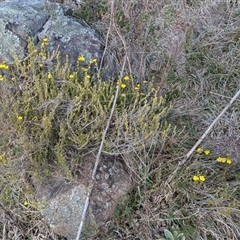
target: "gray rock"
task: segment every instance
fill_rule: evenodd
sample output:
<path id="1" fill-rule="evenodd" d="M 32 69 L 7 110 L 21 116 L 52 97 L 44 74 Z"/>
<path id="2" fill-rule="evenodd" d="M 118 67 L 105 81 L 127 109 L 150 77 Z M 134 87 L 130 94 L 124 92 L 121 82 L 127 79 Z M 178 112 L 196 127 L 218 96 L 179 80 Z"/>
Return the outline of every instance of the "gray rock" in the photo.
<path id="1" fill-rule="evenodd" d="M 68 55 L 71 64 L 75 65 L 79 55 L 84 54 L 87 60 L 94 58 L 101 59 L 103 48 L 102 39 L 99 33 L 86 24 L 83 20 L 76 19 L 72 17 L 64 15 L 64 9 L 61 4 L 53 3 L 43 0 L 18 0 L 14 1 L 0 2 L 0 61 L 4 61 L 10 64 L 14 63 L 14 58 L 23 59 L 26 53 L 27 40 L 29 36 L 33 37 L 36 44 L 39 45 L 42 38 L 46 36 L 49 40 L 48 50 L 52 51 L 59 49 L 64 62 Z"/>
<path id="2" fill-rule="evenodd" d="M 38 190 L 36 196 L 37 198 L 46 203 L 47 207 L 42 210 L 42 212 L 53 231 L 57 234 L 66 237 L 70 240 L 75 240 L 80 222 L 86 198 L 90 188 L 92 171 L 96 159 L 93 154 L 86 154 L 81 161 L 82 162 L 81 167 L 77 168 L 75 174 L 75 181 L 69 182 L 62 178 L 56 173 L 52 175 L 56 177 L 47 178 L 40 186 L 35 181 L 35 186 Z M 91 195 L 87 218 L 85 225 L 90 233 L 95 229 L 102 228 L 112 216 L 117 204 L 129 191 L 131 187 L 131 183 L 129 174 L 125 167 L 124 163 L 112 157 L 103 156 L 102 158 L 96 174 L 96 181 Z"/>

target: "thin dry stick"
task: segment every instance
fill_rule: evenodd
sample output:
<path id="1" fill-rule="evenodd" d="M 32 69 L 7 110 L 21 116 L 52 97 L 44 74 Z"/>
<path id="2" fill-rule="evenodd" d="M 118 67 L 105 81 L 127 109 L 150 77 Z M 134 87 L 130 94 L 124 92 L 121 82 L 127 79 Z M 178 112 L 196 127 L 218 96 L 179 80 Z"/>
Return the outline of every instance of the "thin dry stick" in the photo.
<path id="1" fill-rule="evenodd" d="M 90 190 L 88 191 L 84 207 L 82 214 L 81 221 L 79 226 L 77 235 L 76 240 L 80 240 L 78 239 L 80 238 L 83 226 L 86 216 L 91 194 L 93 189 L 95 177 L 98 165 L 99 165 L 101 153 L 102 153 L 103 146 L 107 132 L 109 128 L 112 117 L 115 109 L 118 96 L 120 88 L 120 83 L 115 94 L 114 101 L 111 110 L 110 115 L 107 122 L 106 127 L 103 133 L 101 142 L 94 167 L 92 174 L 92 179 L 91 183 L 89 187 Z M 126 55 L 125 55 L 122 68 L 120 75 L 120 79 L 122 79 L 124 70 L 126 63 Z"/>
<path id="2" fill-rule="evenodd" d="M 186 155 L 182 161 L 180 162 L 179 163 L 177 167 L 173 172 L 167 181 L 168 184 L 172 179 L 173 177 L 176 173 L 181 167 L 184 163 L 185 164 L 188 159 L 199 145 L 211 130 L 216 123 L 223 115 L 233 103 L 237 98 L 240 94 L 240 88 L 238 91 L 233 97 L 230 101 L 225 107 L 222 111 L 212 123 L 207 129 L 197 142 L 195 144 L 192 148 Z"/>
<path id="3" fill-rule="evenodd" d="M 231 99 L 231 97 L 223 96 L 225 95 L 220 94 L 210 91 L 210 94 L 213 94 L 227 99 Z M 235 100 L 239 102 L 240 100 Z"/>
<path id="4" fill-rule="evenodd" d="M 108 44 L 110 32 L 112 30 L 112 26 L 114 23 L 114 0 L 111 0 L 110 9 L 110 21 L 108 29 L 106 36 L 105 46 L 101 60 L 99 68 L 100 68 L 100 70 L 103 65 L 104 56 L 105 56 Z"/>

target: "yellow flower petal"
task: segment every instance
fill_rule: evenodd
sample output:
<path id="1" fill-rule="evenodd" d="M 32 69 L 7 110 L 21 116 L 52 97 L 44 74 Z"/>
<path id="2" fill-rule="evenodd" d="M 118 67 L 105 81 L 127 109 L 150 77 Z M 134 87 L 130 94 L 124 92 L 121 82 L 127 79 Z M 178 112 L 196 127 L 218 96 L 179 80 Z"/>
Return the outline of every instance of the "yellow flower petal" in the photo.
<path id="1" fill-rule="evenodd" d="M 0 68 L 3 69 L 8 70 L 9 68 L 9 66 L 8 65 L 4 63 L 0 63 Z"/>
<path id="2" fill-rule="evenodd" d="M 205 155 L 209 155 L 210 154 L 210 150 L 206 150 L 204 151 Z"/>
<path id="3" fill-rule="evenodd" d="M 206 180 L 205 177 L 206 176 L 200 175 L 199 178 L 200 181 L 205 181 Z"/>
<path id="4" fill-rule="evenodd" d="M 230 159 L 226 159 L 226 163 L 229 164 L 233 163 L 232 162 L 232 160 Z"/>
<path id="5" fill-rule="evenodd" d="M 224 163 L 228 160 L 226 158 L 222 158 L 222 163 Z"/>
<path id="6" fill-rule="evenodd" d="M 18 121 L 22 121 L 23 119 L 23 117 L 22 116 L 18 116 L 17 119 Z"/>
<path id="7" fill-rule="evenodd" d="M 199 154 L 203 152 L 203 148 L 200 148 L 200 147 L 196 149 L 196 152 L 199 153 Z"/>
<path id="8" fill-rule="evenodd" d="M 50 73 L 48 73 L 47 77 L 48 79 L 52 79 L 53 75 Z"/>
<path id="9" fill-rule="evenodd" d="M 127 85 L 122 83 L 121 86 L 121 88 L 124 88 L 122 89 L 126 88 Z"/>
<path id="10" fill-rule="evenodd" d="M 123 79 L 126 81 L 129 81 L 130 79 L 130 77 L 129 76 L 125 76 Z"/>
<path id="11" fill-rule="evenodd" d="M 74 77 L 73 73 L 72 75 L 71 73 L 69 76 L 69 79 L 73 79 Z"/>
<path id="12" fill-rule="evenodd" d="M 199 177 L 195 175 L 194 175 L 192 179 L 194 180 L 192 181 L 199 181 Z"/>
<path id="13" fill-rule="evenodd" d="M 78 57 L 78 61 L 81 62 L 85 61 L 85 57 L 82 55 L 81 55 Z"/>

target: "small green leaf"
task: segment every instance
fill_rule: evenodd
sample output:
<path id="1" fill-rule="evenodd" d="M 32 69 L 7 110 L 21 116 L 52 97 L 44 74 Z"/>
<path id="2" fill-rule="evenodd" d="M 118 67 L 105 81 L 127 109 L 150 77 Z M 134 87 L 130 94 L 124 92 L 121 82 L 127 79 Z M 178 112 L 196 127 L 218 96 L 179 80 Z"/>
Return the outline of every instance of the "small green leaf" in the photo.
<path id="1" fill-rule="evenodd" d="M 186 239 L 183 233 L 180 233 L 177 238 L 177 240 L 185 240 Z"/>
<path id="2" fill-rule="evenodd" d="M 178 232 L 176 230 L 172 231 L 172 232 L 174 239 L 177 239 L 178 236 Z"/>
<path id="3" fill-rule="evenodd" d="M 174 238 L 172 234 L 169 230 L 165 229 L 164 232 L 165 236 L 167 240 L 174 240 Z"/>

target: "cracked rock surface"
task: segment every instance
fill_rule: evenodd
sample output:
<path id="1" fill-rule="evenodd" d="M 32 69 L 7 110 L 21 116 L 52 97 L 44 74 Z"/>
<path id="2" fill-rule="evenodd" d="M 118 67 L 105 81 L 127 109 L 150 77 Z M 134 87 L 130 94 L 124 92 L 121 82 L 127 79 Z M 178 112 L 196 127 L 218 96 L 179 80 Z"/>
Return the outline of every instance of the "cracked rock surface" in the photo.
<path id="1" fill-rule="evenodd" d="M 70 182 L 58 175 L 53 173 L 51 177 L 46 179 L 40 185 L 36 183 L 35 187 L 37 190 L 37 198 L 46 203 L 47 206 L 42 212 L 50 226 L 56 234 L 66 237 L 69 240 L 74 240 L 76 237 L 82 214 L 87 195 L 91 185 L 91 178 L 92 170 L 94 166 L 96 158 L 93 154 L 89 153 L 83 156 L 81 167 L 75 168 L 75 181 Z M 95 229 L 103 228 L 106 223 L 112 216 L 119 201 L 123 199 L 130 190 L 131 186 L 130 176 L 124 163 L 116 157 L 110 156 L 102 156 L 97 172 L 95 182 L 90 199 L 90 204 L 88 210 L 87 218 L 85 224 L 86 229 L 91 232 Z"/>
<path id="2" fill-rule="evenodd" d="M 71 64 L 76 64 L 76 60 L 80 54 L 85 55 L 87 60 L 94 58 L 101 59 L 103 49 L 102 40 L 99 33 L 86 24 L 83 20 L 73 18 L 69 16 L 65 16 L 63 5 L 42 0 L 15 0 L 10 1 L 0 2 L 0 61 L 4 61 L 13 65 L 15 57 L 22 59 L 26 53 L 26 49 L 28 37 L 32 37 L 36 45 L 39 45 L 40 40 L 44 37 L 48 37 L 49 41 L 49 45 L 48 50 L 52 51 L 57 49 L 61 52 L 61 56 L 63 60 L 68 56 Z"/>

